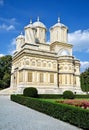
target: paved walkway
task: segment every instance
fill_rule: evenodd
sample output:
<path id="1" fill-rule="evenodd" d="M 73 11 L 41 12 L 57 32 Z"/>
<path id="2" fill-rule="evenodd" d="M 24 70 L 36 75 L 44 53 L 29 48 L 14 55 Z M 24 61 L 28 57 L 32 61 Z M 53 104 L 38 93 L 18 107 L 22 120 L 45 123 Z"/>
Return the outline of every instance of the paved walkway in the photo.
<path id="1" fill-rule="evenodd" d="M 0 130 L 82 130 L 78 128 L 67 123 L 61 122 L 63 121 L 58 120 L 46 115 L 31 109 L 21 105 L 14 102 L 10 101 L 9 97 L 5 96 L 0 96 Z"/>

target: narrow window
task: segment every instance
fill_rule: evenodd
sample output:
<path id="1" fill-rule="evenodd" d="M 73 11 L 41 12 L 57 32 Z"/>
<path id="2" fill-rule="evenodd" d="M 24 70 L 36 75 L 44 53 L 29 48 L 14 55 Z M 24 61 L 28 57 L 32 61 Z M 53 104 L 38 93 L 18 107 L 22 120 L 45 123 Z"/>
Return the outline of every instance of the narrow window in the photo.
<path id="1" fill-rule="evenodd" d="M 54 74 L 50 74 L 50 83 L 54 83 Z"/>
<path id="2" fill-rule="evenodd" d="M 19 82 L 23 82 L 23 71 L 20 71 L 19 74 Z"/>
<path id="3" fill-rule="evenodd" d="M 43 82 L 43 73 L 40 73 L 40 82 Z"/>
<path id="4" fill-rule="evenodd" d="M 28 82 L 32 82 L 32 72 L 28 72 Z"/>

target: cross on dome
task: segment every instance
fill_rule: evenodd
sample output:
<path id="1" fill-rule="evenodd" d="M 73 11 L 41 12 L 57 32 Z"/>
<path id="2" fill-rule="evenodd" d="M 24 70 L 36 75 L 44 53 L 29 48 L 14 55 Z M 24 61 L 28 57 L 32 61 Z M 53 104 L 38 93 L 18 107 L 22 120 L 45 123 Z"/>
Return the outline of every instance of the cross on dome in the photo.
<path id="1" fill-rule="evenodd" d="M 60 17 L 58 17 L 58 23 L 60 23 Z"/>
<path id="2" fill-rule="evenodd" d="M 32 24 L 32 19 L 30 19 L 30 24 Z"/>
<path id="3" fill-rule="evenodd" d="M 39 17 L 38 15 L 37 20 L 39 23 Z"/>
<path id="4" fill-rule="evenodd" d="M 22 31 L 20 34 L 21 35 L 23 35 Z"/>

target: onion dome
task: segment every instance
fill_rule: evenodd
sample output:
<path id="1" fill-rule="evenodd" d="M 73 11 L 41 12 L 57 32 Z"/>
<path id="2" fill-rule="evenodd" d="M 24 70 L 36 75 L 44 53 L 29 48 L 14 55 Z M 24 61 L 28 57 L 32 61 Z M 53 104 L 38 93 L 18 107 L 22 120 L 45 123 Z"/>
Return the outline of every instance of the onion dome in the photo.
<path id="1" fill-rule="evenodd" d="M 52 29 L 56 27 L 63 27 L 68 29 L 68 27 L 61 23 L 60 22 L 60 18 L 58 16 L 58 23 L 57 23 L 50 28 L 51 29 Z"/>
<path id="2" fill-rule="evenodd" d="M 30 18 L 30 25 L 29 23 L 26 27 L 25 25 L 25 29 L 28 28 L 34 28 L 33 23 L 32 25 L 32 20 Z"/>
<path id="3" fill-rule="evenodd" d="M 36 27 L 40 27 L 46 29 L 46 27 L 43 23 L 39 21 L 39 17 L 38 17 L 36 22 L 33 23 L 33 26 Z"/>
<path id="4" fill-rule="evenodd" d="M 21 33 L 18 37 L 17 35 L 16 41 L 18 39 L 25 39 L 24 35 L 23 35 L 21 31 Z"/>

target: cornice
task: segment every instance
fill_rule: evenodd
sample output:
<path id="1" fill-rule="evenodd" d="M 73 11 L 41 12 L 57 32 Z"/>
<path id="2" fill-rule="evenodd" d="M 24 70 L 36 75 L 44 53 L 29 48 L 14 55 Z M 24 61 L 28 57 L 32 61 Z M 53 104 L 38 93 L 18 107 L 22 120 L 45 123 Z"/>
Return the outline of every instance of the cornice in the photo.
<path id="1" fill-rule="evenodd" d="M 68 47 L 72 48 L 74 46 L 72 44 L 66 43 L 56 41 L 52 43 L 51 42 L 50 46 L 59 45 Z"/>
<path id="2" fill-rule="evenodd" d="M 35 57 L 39 56 L 37 57 L 43 57 L 48 58 L 57 59 L 57 54 L 54 52 L 47 51 L 41 50 L 36 50 L 28 48 L 23 48 L 22 50 L 15 55 L 13 56 L 13 60 L 15 60 L 15 59 L 23 57 L 22 55 L 26 56 L 27 55 L 33 56 Z"/>
<path id="3" fill-rule="evenodd" d="M 19 71 L 24 70 L 29 70 L 34 71 L 47 72 L 54 73 L 58 73 L 58 71 L 48 70 L 44 69 L 46 70 L 42 69 L 33 68 L 35 69 L 31 68 L 24 67 L 20 69 L 19 70 Z"/>

